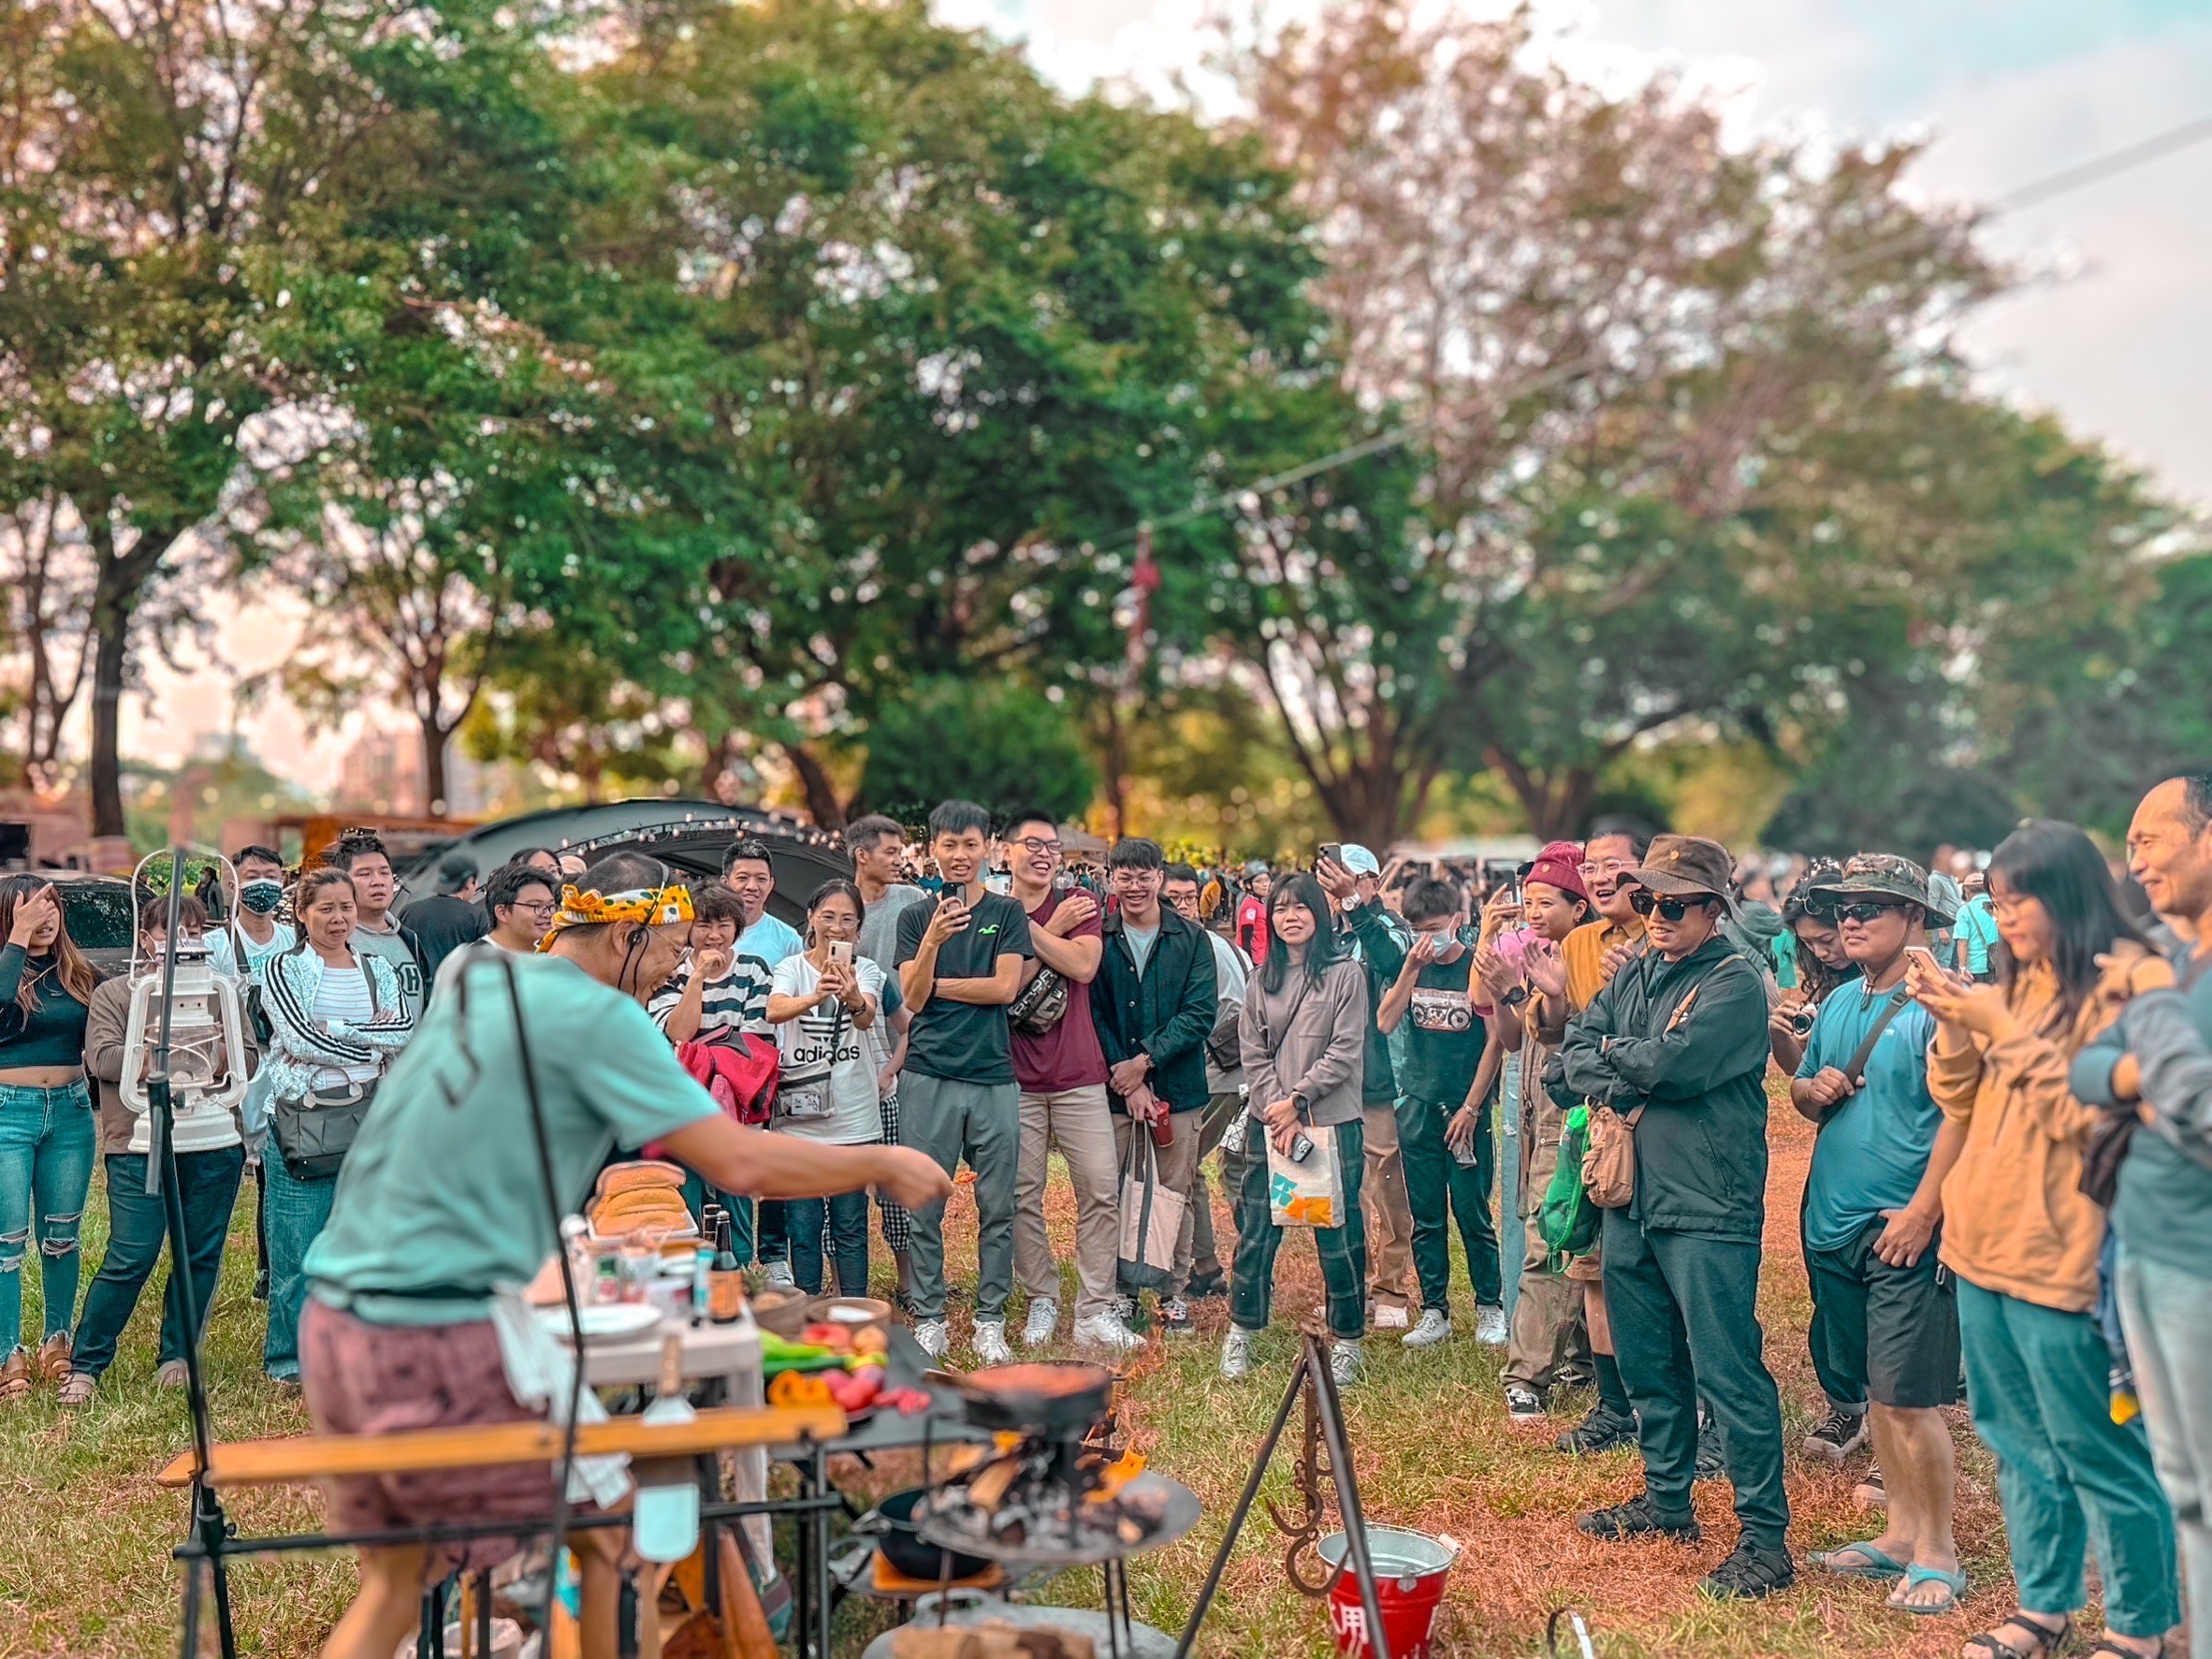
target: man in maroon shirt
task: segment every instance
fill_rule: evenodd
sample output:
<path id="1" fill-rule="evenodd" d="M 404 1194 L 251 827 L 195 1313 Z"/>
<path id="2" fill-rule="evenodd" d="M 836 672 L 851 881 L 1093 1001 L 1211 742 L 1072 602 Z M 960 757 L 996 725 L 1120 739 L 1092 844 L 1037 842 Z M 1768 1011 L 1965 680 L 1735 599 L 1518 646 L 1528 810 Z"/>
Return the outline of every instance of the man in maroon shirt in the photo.
<path id="1" fill-rule="evenodd" d="M 1009 819 L 1003 835 L 1014 898 L 1028 914 L 1036 956 L 1024 996 L 1013 1007 L 1012 1059 L 1020 1094 L 1020 1150 L 1014 1234 L 1016 1281 L 1031 1298 L 1022 1342 L 1032 1348 L 1050 1342 L 1056 1332 L 1060 1304 L 1060 1273 L 1052 1252 L 1043 1213 L 1050 1148 L 1056 1142 L 1071 1175 L 1076 1200 L 1076 1341 L 1119 1353 L 1142 1346 L 1116 1312 L 1115 1283 L 1118 1250 L 1118 1165 L 1106 1086 L 1108 1070 L 1091 1017 L 1089 1000 L 1102 954 L 1102 921 L 1097 901 L 1079 889 L 1055 887 L 1063 856 L 1057 826 L 1046 813 L 1024 809 Z M 1023 1017 L 1040 980 L 1048 971 L 1064 982 L 1061 990 L 1044 997 L 1036 1017 Z M 1034 1029 L 1056 1000 L 1064 1010 L 1044 1030 Z"/>

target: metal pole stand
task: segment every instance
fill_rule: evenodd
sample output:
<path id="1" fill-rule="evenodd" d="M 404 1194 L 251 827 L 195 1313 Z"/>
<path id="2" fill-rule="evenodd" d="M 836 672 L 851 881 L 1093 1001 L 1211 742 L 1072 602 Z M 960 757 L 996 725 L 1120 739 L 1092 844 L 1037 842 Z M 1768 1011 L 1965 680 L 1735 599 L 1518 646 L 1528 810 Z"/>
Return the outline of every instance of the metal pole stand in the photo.
<path id="1" fill-rule="evenodd" d="M 1343 1570 L 1350 1570 L 1358 1580 L 1367 1629 L 1367 1647 L 1375 1659 L 1391 1659 L 1379 1610 L 1377 1589 L 1341 1404 L 1321 1333 L 1309 1327 L 1302 1332 L 1302 1350 L 1176 1650 L 1176 1659 L 1187 1659 L 1294 1406 L 1304 1399 L 1308 1437 L 1303 1472 L 1308 1511 L 1302 1525 L 1289 1525 L 1276 1512 L 1274 1519 L 1293 1539 L 1285 1565 L 1294 1584 L 1308 1594 L 1326 1594 Z M 1317 1488 L 1318 1467 L 1312 1438 L 1317 1430 L 1329 1457 L 1326 1473 L 1334 1488 L 1346 1540 L 1346 1564 L 1314 1587 L 1299 1576 L 1295 1560 L 1317 1533 L 1321 1514 Z"/>

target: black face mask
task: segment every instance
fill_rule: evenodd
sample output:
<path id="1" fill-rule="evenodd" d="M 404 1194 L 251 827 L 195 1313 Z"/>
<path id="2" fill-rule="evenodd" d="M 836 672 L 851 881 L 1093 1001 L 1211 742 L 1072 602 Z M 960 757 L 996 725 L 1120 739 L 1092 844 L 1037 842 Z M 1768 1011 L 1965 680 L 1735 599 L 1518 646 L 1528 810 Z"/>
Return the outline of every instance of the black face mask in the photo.
<path id="1" fill-rule="evenodd" d="M 274 879 L 262 878 L 243 882 L 240 891 L 240 902 L 242 908 L 256 914 L 266 915 L 274 912 L 281 904 L 284 891 L 282 883 Z"/>

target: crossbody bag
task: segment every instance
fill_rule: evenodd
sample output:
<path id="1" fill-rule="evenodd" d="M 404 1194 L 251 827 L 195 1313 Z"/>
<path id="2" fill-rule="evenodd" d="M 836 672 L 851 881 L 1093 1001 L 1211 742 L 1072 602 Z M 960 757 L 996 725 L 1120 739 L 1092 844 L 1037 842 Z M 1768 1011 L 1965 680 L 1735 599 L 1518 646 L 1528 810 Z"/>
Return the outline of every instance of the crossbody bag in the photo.
<path id="1" fill-rule="evenodd" d="M 270 1101 L 270 1128 L 289 1175 L 302 1182 L 335 1178 L 358 1134 L 382 1077 L 364 1080 L 342 1079 L 336 1084 L 311 1087 L 298 1098 L 276 1098 Z M 372 969 L 364 959 L 361 969 L 368 991 L 373 1022 L 383 1011 Z M 282 970 L 272 962 L 269 971 Z"/>

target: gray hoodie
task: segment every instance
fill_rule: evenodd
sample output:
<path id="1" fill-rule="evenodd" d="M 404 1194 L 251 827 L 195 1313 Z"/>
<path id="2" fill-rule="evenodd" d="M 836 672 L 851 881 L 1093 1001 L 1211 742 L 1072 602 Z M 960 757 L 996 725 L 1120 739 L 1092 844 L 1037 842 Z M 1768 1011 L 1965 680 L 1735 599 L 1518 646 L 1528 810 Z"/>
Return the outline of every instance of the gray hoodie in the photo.
<path id="1" fill-rule="evenodd" d="M 1305 1099 L 1305 1122 L 1317 1126 L 1332 1126 L 1361 1120 L 1369 1001 L 1365 968 L 1348 954 L 1330 964 L 1317 982 L 1299 965 L 1290 968 L 1279 992 L 1266 991 L 1261 969 L 1248 979 L 1240 1026 L 1240 1043 L 1250 1104 L 1255 1111 L 1295 1093 Z"/>

